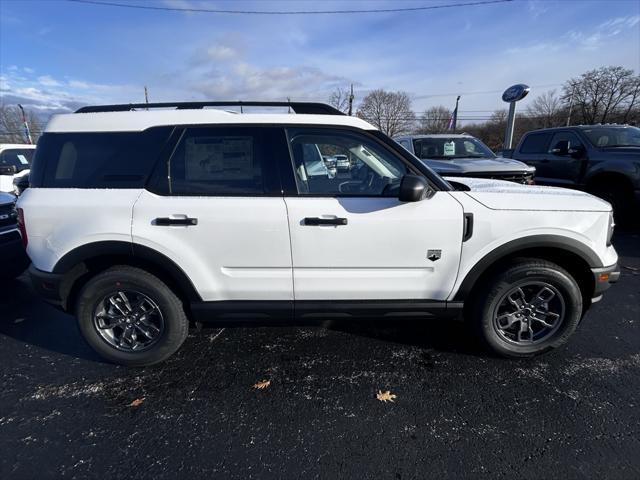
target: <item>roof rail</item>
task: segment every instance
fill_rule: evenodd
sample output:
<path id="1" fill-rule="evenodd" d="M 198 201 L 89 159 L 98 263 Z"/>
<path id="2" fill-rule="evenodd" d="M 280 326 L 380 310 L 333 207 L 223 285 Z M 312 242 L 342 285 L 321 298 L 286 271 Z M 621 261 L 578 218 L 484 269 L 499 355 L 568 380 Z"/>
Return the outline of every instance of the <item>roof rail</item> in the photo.
<path id="1" fill-rule="evenodd" d="M 206 101 L 202 102 L 179 102 L 157 103 L 122 104 L 94 106 L 86 106 L 79 109 L 74 113 L 118 112 L 162 108 L 169 108 L 173 107 L 179 110 L 184 109 L 201 109 L 205 107 L 223 107 L 240 106 L 242 112 L 242 107 L 287 107 L 299 114 L 343 115 L 345 114 L 341 111 L 329 105 L 323 103 L 305 102 L 285 102 L 253 101 Z"/>

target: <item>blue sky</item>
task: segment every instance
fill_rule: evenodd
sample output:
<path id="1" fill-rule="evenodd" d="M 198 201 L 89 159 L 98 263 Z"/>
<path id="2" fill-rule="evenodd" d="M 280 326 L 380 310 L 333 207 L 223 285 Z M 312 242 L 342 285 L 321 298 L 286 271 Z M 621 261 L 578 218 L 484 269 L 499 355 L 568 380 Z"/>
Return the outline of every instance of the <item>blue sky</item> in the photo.
<path id="1" fill-rule="evenodd" d="M 439 103 L 452 108 L 457 93 L 461 94 L 461 116 L 482 116 L 497 108 L 503 108 L 499 93 L 514 82 L 532 85 L 532 94 L 522 102 L 524 107 L 535 95 L 560 86 L 564 81 L 587 70 L 605 65 L 622 65 L 640 72 L 640 0 L 517 0 L 510 3 L 402 13 L 283 16 L 261 16 L 150 11 L 71 3 L 64 0 L 0 0 L 0 91 L 3 103 L 22 103 L 45 112 L 73 108 L 80 104 L 143 101 L 143 86 L 148 85 L 151 101 L 206 99 L 313 100 L 325 101 L 333 88 L 354 83 L 358 99 L 374 88 L 408 91 L 418 112 Z M 202 0 L 119 0 L 124 3 L 189 8 L 275 10 L 312 10 L 390 8 L 456 3 L 449 0 L 258 1 Z"/>

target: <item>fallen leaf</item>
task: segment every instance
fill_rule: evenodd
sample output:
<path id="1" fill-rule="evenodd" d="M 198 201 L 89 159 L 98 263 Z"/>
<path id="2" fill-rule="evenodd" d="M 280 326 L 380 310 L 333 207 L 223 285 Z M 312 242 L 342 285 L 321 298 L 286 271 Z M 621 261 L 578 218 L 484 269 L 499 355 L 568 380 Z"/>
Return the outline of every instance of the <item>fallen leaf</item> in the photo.
<path id="1" fill-rule="evenodd" d="M 395 398 L 397 398 L 397 395 L 393 394 L 389 391 L 383 392 L 379 390 L 376 396 L 378 400 L 386 403 L 388 401 L 393 403 Z"/>
<path id="2" fill-rule="evenodd" d="M 270 380 L 262 380 L 253 385 L 253 388 L 256 389 L 265 389 L 270 386 Z"/>
<path id="3" fill-rule="evenodd" d="M 127 406 L 132 407 L 137 407 L 141 405 L 144 402 L 145 398 L 139 398 L 134 400 Z"/>

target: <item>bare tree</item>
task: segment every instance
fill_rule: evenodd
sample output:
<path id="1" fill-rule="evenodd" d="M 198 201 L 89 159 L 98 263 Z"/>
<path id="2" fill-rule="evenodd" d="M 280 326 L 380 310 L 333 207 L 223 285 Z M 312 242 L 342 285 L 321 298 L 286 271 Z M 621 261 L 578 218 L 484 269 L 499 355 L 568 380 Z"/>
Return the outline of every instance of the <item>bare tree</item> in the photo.
<path id="1" fill-rule="evenodd" d="M 640 100 L 637 90 L 640 82 L 640 76 L 634 75 L 634 71 L 620 66 L 610 66 L 596 69 L 583 73 L 580 77 L 571 79 L 564 84 L 563 91 L 563 98 L 567 103 L 571 102 L 573 106 L 574 117 L 578 122 L 588 124 L 609 122 L 622 114 L 623 118 L 626 112 L 632 112 Z"/>
<path id="2" fill-rule="evenodd" d="M 424 112 L 419 121 L 420 123 L 418 129 L 418 133 L 443 133 L 447 132 L 452 113 L 449 109 L 441 105 L 439 106 L 432 107 Z"/>
<path id="3" fill-rule="evenodd" d="M 546 128 L 560 126 L 565 118 L 565 109 L 562 100 L 557 94 L 556 90 L 550 90 L 538 96 L 528 107 L 526 112 L 534 128 Z"/>
<path id="4" fill-rule="evenodd" d="M 344 113 L 348 113 L 349 103 L 349 97 L 350 93 L 349 89 L 341 87 L 336 87 L 332 92 L 329 97 L 328 102 L 329 104 Z"/>
<path id="5" fill-rule="evenodd" d="M 17 144 L 27 143 L 21 110 L 16 106 L 9 106 L 4 104 L 0 104 L 0 143 L 19 143 Z M 33 142 L 37 142 L 40 132 L 39 122 L 37 116 L 31 111 L 26 110 L 25 113 Z"/>
<path id="6" fill-rule="evenodd" d="M 415 115 L 411 108 L 411 100 L 406 92 L 389 92 L 379 89 L 371 92 L 364 98 L 357 112 L 357 116 L 373 124 L 383 132 L 392 137 L 404 133 L 410 132 L 414 127 L 416 119 Z"/>

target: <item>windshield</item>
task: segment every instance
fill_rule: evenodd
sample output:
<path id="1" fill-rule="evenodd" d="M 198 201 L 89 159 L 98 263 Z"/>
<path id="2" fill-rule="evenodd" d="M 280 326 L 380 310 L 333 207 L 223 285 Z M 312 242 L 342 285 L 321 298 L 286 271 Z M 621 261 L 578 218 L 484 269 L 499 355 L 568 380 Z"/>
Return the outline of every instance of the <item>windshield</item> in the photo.
<path id="1" fill-rule="evenodd" d="M 495 158 L 495 154 L 485 145 L 480 141 L 472 137 L 431 137 L 414 139 L 414 149 L 418 158 L 425 159 L 444 159 L 467 158 Z"/>
<path id="2" fill-rule="evenodd" d="M 640 147 L 640 128 L 634 127 L 596 127 L 582 130 L 589 140 L 594 146 L 602 148 L 611 147 L 625 147 L 627 146 Z"/>

